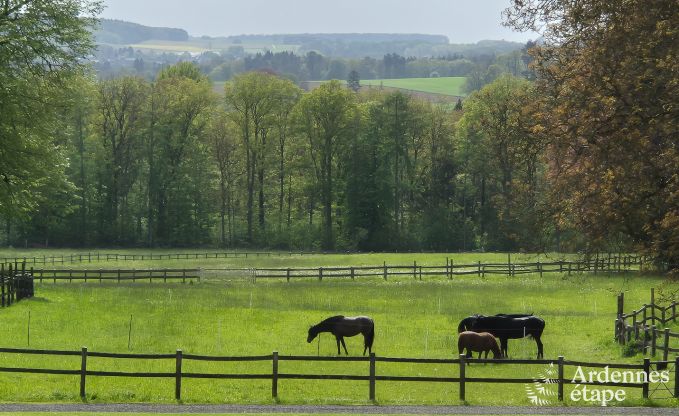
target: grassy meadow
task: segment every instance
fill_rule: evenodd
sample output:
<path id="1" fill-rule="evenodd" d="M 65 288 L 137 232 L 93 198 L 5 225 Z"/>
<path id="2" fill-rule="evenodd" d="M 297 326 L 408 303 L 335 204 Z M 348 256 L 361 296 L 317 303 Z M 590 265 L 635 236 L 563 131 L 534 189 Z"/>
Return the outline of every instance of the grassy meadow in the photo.
<path id="1" fill-rule="evenodd" d="M 628 275 L 606 276 L 546 274 L 542 279 L 537 275 L 437 278 L 416 281 L 411 278 L 348 280 L 251 281 L 221 278 L 218 270 L 198 284 L 158 283 L 109 284 L 89 283 L 37 284 L 36 297 L 0 310 L 0 346 L 20 348 L 28 347 L 28 316 L 30 310 L 30 348 L 79 350 L 82 345 L 95 352 L 128 352 L 141 353 L 172 353 L 179 348 L 186 354 L 229 355 L 265 355 L 277 350 L 282 355 L 336 355 L 336 344 L 329 334 L 322 335 L 319 343 L 306 344 L 307 328 L 332 314 L 369 315 L 377 322 L 374 351 L 378 356 L 444 358 L 457 356 L 456 329 L 459 320 L 473 313 L 532 312 L 546 319 L 546 328 L 543 337 L 546 359 L 564 355 L 566 359 L 605 362 L 641 362 L 641 355 L 626 357 L 612 338 L 617 291 L 626 291 L 626 311 L 648 302 L 649 288 L 664 285 L 662 277 Z M 133 262 L 63 265 L 72 268 L 135 267 L 242 267 L 382 264 L 444 263 L 446 254 L 358 254 L 340 255 L 275 256 L 254 258 Z M 0 373 L 0 401 L 78 401 L 78 376 Z M 95 402 L 174 402 L 174 379 L 152 379 L 87 377 L 88 400 Z M 279 384 L 279 403 L 328 404 L 367 404 L 368 382 L 281 380 Z M 183 380 L 183 401 L 190 403 L 271 403 L 270 380 Z M 456 383 L 377 382 L 377 401 L 382 404 L 460 404 Z M 467 384 L 467 403 L 529 405 L 523 384 Z M 366 362 L 315 362 L 280 361 L 280 373 L 339 374 L 368 375 Z M 116 360 L 92 357 L 87 361 L 89 370 L 174 372 L 174 360 Z M 458 365 L 377 363 L 377 375 L 457 376 Z M 80 358 L 0 354 L 0 366 L 79 369 Z M 213 363 L 186 360 L 184 372 L 270 373 L 271 362 Z M 474 364 L 467 369 L 467 377 L 535 377 L 545 366 Z M 511 358 L 533 358 L 537 350 L 533 339 L 509 341 L 509 351 Z M 449 254 L 455 263 L 477 261 L 506 261 L 506 254 Z M 362 353 L 362 337 L 347 338 L 350 355 Z M 626 405 L 642 404 L 640 389 L 629 389 Z M 535 261 L 536 255 L 524 255 L 525 259 Z M 566 377 L 572 377 L 572 368 L 567 368 Z M 657 401 L 661 405 L 677 402 Z"/>

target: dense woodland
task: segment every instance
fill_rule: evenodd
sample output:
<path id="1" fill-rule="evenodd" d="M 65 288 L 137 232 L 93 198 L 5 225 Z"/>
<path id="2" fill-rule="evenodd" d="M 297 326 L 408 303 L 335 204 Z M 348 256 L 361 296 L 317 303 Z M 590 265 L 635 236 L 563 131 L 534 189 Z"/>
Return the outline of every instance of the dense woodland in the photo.
<path id="1" fill-rule="evenodd" d="M 679 264 L 679 193 L 677 120 L 679 17 L 671 2 L 642 0 L 611 4 L 606 1 L 515 1 L 505 14 L 507 24 L 520 29 L 535 28 L 548 21 L 544 44 L 534 45 L 519 62 L 532 65 L 530 72 L 494 74 L 458 108 L 421 101 L 403 94 L 376 90 L 355 92 L 334 80 L 308 93 L 265 65 L 232 76 L 222 95 L 215 93 L 208 77 L 197 64 L 184 61 L 163 69 L 152 79 L 132 75 L 100 80 L 81 61 L 94 47 L 89 28 L 98 13 L 98 4 L 83 0 L 26 3 L 6 0 L 0 14 L 3 46 L 0 57 L 0 212 L 4 225 L 0 236 L 9 245 L 120 246 L 210 246 L 338 250 L 589 250 L 610 248 L 640 250 L 672 264 Z"/>

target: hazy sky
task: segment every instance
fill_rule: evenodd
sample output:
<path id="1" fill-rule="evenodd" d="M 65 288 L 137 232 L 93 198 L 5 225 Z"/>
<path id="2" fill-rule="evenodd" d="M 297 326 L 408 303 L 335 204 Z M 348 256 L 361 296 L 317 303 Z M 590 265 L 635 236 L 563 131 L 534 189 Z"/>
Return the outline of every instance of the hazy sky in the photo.
<path id="1" fill-rule="evenodd" d="M 485 39 L 501 39 L 523 41 L 536 38 L 535 34 L 515 32 L 501 25 L 501 11 L 510 4 L 510 0 L 104 0 L 106 7 L 101 17 L 132 21 L 146 25 L 183 28 L 193 35 L 223 36 L 245 34 L 301 33 L 344 33 L 365 32 L 442 34 L 448 36 L 453 43 L 467 43 Z"/>

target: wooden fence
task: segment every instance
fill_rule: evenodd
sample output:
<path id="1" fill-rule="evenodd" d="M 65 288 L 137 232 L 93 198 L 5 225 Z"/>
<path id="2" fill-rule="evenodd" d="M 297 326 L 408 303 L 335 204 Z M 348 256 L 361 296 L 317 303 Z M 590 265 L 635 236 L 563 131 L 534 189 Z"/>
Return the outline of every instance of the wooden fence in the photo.
<path id="1" fill-rule="evenodd" d="M 504 263 L 484 263 L 480 262 L 456 264 L 448 258 L 445 265 L 418 265 L 415 260 L 412 265 L 387 265 L 386 262 L 378 266 L 338 266 L 307 268 L 204 268 L 205 272 L 218 272 L 248 276 L 255 280 L 259 278 L 272 279 L 316 278 L 320 280 L 327 278 L 343 278 L 380 277 L 387 281 L 389 277 L 411 277 L 418 280 L 422 280 L 423 276 L 444 276 L 451 279 L 455 276 L 466 275 L 476 275 L 480 277 L 496 274 L 512 276 L 523 274 L 537 273 L 539 274 L 556 272 L 569 274 L 586 272 L 597 273 L 626 273 L 643 269 L 644 258 L 636 256 L 608 257 L 568 261 L 563 260 L 547 262 L 512 262 L 508 255 L 508 261 Z"/>
<path id="2" fill-rule="evenodd" d="M 625 273 L 638 270 L 643 266 L 643 258 L 630 256 L 574 261 L 563 261 L 523 263 L 512 263 L 510 256 L 507 263 L 478 263 L 456 264 L 451 259 L 446 259 L 446 265 L 418 265 L 416 261 L 411 265 L 387 265 L 386 262 L 378 266 L 355 266 L 303 268 L 213 268 L 191 269 L 34 269 L 32 273 L 38 282 L 77 281 L 130 281 L 147 280 L 152 281 L 191 280 L 199 279 L 206 273 L 217 276 L 233 276 L 239 279 L 248 278 L 254 281 L 258 279 L 285 279 L 314 278 L 320 280 L 331 278 L 358 278 L 377 277 L 386 280 L 391 277 L 409 277 L 420 280 L 425 276 L 444 276 L 451 280 L 454 276 L 469 275 L 476 275 L 480 277 L 497 274 L 512 276 L 530 273 L 549 273 L 556 272 L 569 274 L 586 272 L 599 273 Z"/>
<path id="3" fill-rule="evenodd" d="M 149 280 L 149 282 L 158 281 L 176 281 L 180 280 L 184 283 L 188 280 L 200 280 L 201 269 L 139 269 L 83 269 L 79 270 L 63 269 L 33 269 L 33 278 L 41 283 L 44 281 L 51 281 L 55 283 L 58 281 L 99 281 L 100 283 L 106 281 L 124 282 L 132 281 L 132 282 Z"/>
<path id="4" fill-rule="evenodd" d="M 111 261 L 134 261 L 157 260 L 177 260 L 198 259 L 267 257 L 285 255 L 293 256 L 298 255 L 318 254 L 309 252 L 282 252 L 278 253 L 266 252 L 215 252 L 193 253 L 168 253 L 166 254 L 158 253 L 130 254 L 89 252 L 66 255 L 8 257 L 0 258 L 0 262 L 12 262 L 32 264 L 56 264 Z"/>
<path id="5" fill-rule="evenodd" d="M 107 261 L 138 261 L 155 260 L 159 261 L 168 260 L 212 259 L 227 258 L 248 258 L 294 256 L 337 254 L 348 254 L 348 252 L 285 251 L 275 252 L 237 252 L 172 253 L 146 253 L 140 254 L 106 253 L 93 252 L 69 254 L 70 255 L 0 257 L 0 263 L 5 263 L 48 264 L 87 263 Z M 620 271 L 636 266 L 642 266 L 645 258 L 641 256 L 631 255 L 614 255 L 610 253 L 603 255 L 597 254 L 581 261 L 559 262 L 543 262 L 542 265 L 546 265 L 563 263 L 566 268 L 569 262 L 573 268 L 585 268 L 611 272 Z M 527 263 L 537 266 L 538 263 Z M 517 267 L 522 266 L 518 262 Z M 488 267 L 493 266 L 488 263 Z"/>
<path id="6" fill-rule="evenodd" d="M 33 297 L 34 293 L 34 288 L 32 270 L 27 271 L 25 263 L 19 269 L 18 264 L 7 263 L 9 264 L 1 263 L 0 266 L 0 307 L 10 306 L 14 303 L 25 298 Z"/>
<path id="7" fill-rule="evenodd" d="M 676 323 L 678 318 L 677 309 L 679 302 L 675 301 L 664 307 L 655 304 L 655 292 L 652 287 L 650 303 L 644 304 L 641 308 L 630 313 L 624 313 L 624 293 L 618 294 L 618 310 L 615 325 L 615 338 L 619 343 L 625 345 L 633 341 L 641 344 L 642 352 L 647 353 L 650 349 L 650 355 L 654 357 L 657 350 L 662 351 L 663 360 L 667 360 L 670 353 L 679 353 L 679 345 L 673 348 L 671 340 L 679 338 L 679 333 L 672 332 L 669 328 L 662 328 L 670 322 Z"/>
<path id="8" fill-rule="evenodd" d="M 210 379 L 271 380 L 272 397 L 278 398 L 279 380 L 291 379 L 300 380 L 334 380 L 367 381 L 369 389 L 368 396 L 371 401 L 376 399 L 376 381 L 448 383 L 458 383 L 460 400 L 466 400 L 466 386 L 471 383 L 534 383 L 538 381 L 557 385 L 559 401 L 563 401 L 564 386 L 570 384 L 640 388 L 645 399 L 649 396 L 649 374 L 652 364 L 663 365 L 674 364 L 674 384 L 673 397 L 679 397 L 679 356 L 675 361 L 653 362 L 645 357 L 642 364 L 594 363 L 565 360 L 562 355 L 556 359 L 538 360 L 480 359 L 466 358 L 463 354 L 454 359 L 377 357 L 373 352 L 369 357 L 342 357 L 296 356 L 281 355 L 274 351 L 271 355 L 251 356 L 213 356 L 186 354 L 179 350 L 174 354 L 126 354 L 89 352 L 85 346 L 79 351 L 40 350 L 28 349 L 0 348 L 0 354 L 20 354 L 58 356 L 81 356 L 80 368 L 59 369 L 16 367 L 0 367 L 0 373 L 24 373 L 80 376 L 80 396 L 85 398 L 87 377 L 175 378 L 175 399 L 180 400 L 182 391 L 182 381 L 186 379 Z M 467 365 L 474 363 L 490 363 L 498 365 L 556 365 L 558 377 L 549 379 L 519 378 L 468 377 L 465 372 Z M 570 367 L 589 367 L 643 371 L 646 375 L 642 382 L 630 383 L 598 382 L 580 382 L 565 378 L 565 368 Z M 281 372 L 279 364 L 286 361 L 325 362 L 365 362 L 369 364 L 365 374 L 308 374 Z M 166 372 L 88 371 L 88 359 L 101 358 L 147 360 L 167 360 L 174 363 Z M 271 361 L 271 373 L 200 373 L 186 372 L 182 370 L 183 362 L 192 360 L 207 362 L 238 362 Z M 423 364 L 449 364 L 457 366 L 457 370 L 450 371 L 455 377 L 377 375 L 377 362 Z"/>

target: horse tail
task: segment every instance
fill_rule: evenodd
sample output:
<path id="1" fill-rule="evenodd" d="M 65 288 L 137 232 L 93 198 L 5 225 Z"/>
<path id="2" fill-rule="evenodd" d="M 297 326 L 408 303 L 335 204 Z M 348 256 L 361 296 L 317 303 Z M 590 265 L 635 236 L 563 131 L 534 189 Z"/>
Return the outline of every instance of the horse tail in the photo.
<path id="1" fill-rule="evenodd" d="M 375 332 L 374 328 L 374 324 L 372 324 L 368 332 L 365 337 L 365 344 L 368 348 L 372 348 L 374 339 Z"/>
<path id="2" fill-rule="evenodd" d="M 464 319 L 459 323 L 458 328 L 458 334 L 463 332 L 467 329 L 465 323 L 466 319 Z"/>

